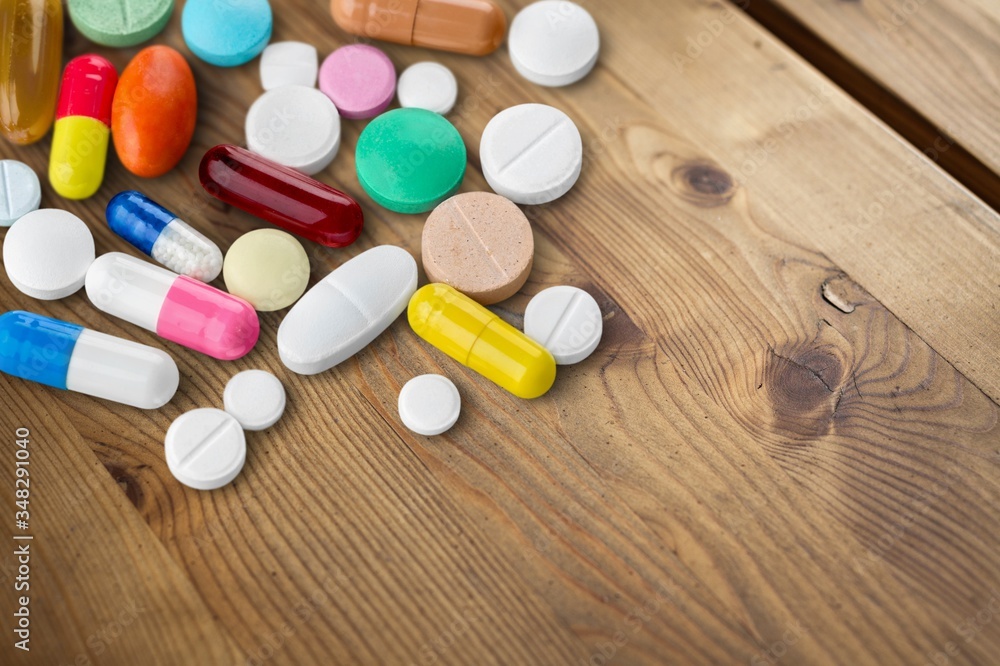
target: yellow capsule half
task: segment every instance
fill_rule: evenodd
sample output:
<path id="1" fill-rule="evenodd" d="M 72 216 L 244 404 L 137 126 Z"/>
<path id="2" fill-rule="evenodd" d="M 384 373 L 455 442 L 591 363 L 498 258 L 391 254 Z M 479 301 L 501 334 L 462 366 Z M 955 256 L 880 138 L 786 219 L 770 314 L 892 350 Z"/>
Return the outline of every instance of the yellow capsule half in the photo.
<path id="1" fill-rule="evenodd" d="M 108 126 L 96 119 L 83 116 L 71 116 L 58 119 L 55 123 L 50 156 L 49 178 L 54 190 L 61 196 L 70 199 L 84 199 L 93 195 L 99 188 L 103 180 L 110 133 Z"/>
<path id="2" fill-rule="evenodd" d="M 550 352 L 483 306 L 448 285 L 433 282 L 421 288 L 411 297 L 408 307 L 408 321 L 416 334 L 455 360 L 476 371 L 516 396 L 527 399 L 536 398 L 546 393 L 554 383 L 556 372 L 556 363 Z"/>

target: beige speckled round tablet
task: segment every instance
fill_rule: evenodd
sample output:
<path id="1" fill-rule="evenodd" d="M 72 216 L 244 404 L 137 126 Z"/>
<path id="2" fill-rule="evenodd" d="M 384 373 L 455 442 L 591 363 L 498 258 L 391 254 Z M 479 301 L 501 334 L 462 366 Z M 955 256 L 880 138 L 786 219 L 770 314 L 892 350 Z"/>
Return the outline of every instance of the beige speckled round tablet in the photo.
<path id="1" fill-rule="evenodd" d="M 258 311 L 265 312 L 278 310 L 289 306 L 303 294 L 307 286 L 310 272 L 309 259 L 301 244 L 291 235 L 275 229 L 258 229 L 243 235 L 234 242 L 225 256 L 223 267 L 223 277 L 229 292 L 246 300 Z"/>
<path id="2" fill-rule="evenodd" d="M 429 281 L 446 283 L 484 305 L 496 303 L 514 295 L 525 282 L 533 264 L 534 242 L 529 222 L 518 206 L 506 198 L 492 193 L 476 192 L 457 195 L 443 202 L 432 211 L 425 224 L 422 237 L 422 262 Z"/>

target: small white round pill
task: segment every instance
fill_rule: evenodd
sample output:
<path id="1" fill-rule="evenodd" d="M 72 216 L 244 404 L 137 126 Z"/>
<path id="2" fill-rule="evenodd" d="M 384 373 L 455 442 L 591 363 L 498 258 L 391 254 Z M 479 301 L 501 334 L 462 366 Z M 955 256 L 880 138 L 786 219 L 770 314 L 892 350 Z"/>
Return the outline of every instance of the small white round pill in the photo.
<path id="1" fill-rule="evenodd" d="M 588 74 L 596 64 L 600 48 L 599 32 L 593 17 L 581 6 L 565 0 L 544 0 L 527 6 L 516 15 L 511 25 L 508 40 L 508 48 L 513 66 L 523 77 L 536 84 L 553 87 L 569 85 L 578 81 Z"/>
<path id="2" fill-rule="evenodd" d="M 299 85 L 309 87 L 316 87 L 318 71 L 318 55 L 315 47 L 306 43 L 294 41 L 270 43 L 261 54 L 260 69 L 261 84 L 265 91 L 289 85 Z"/>
<path id="3" fill-rule="evenodd" d="M 558 286 L 545 289 L 532 298 L 526 309 L 524 317 L 524 333 L 543 346 L 553 355 L 558 365 L 568 365 L 580 362 L 590 356 L 601 340 L 603 329 L 603 322 L 600 309 L 594 298 L 587 292 L 573 286 Z"/>
<path id="4" fill-rule="evenodd" d="M 69 212 L 57 209 L 39 209 L 23 216 L 9 228 L 3 243 L 3 261 L 8 277 L 16 288 L 27 295 L 42 300 L 55 300 L 69 296 L 83 287 L 88 268 L 95 261 L 95 245 L 91 231 L 81 219 Z"/>
<path id="5" fill-rule="evenodd" d="M 399 77 L 397 85 L 397 93 L 401 107 L 426 109 L 442 115 L 449 113 L 453 108 L 457 98 L 457 81 L 450 69 L 436 62 L 419 62 L 408 67 Z"/>
<path id="6" fill-rule="evenodd" d="M 21 162 L 14 160 L 0 160 L 0 227 L 9 227 L 21 217 L 28 213 L 38 209 L 41 201 L 41 186 L 37 175 L 32 168 Z"/>
<path id="7" fill-rule="evenodd" d="M 480 150 L 482 168 L 486 179 L 495 192 L 517 203 L 535 205 L 549 202 L 559 198 L 571 189 L 579 177 L 583 159 L 583 148 L 580 133 L 573 121 L 562 111 L 543 104 L 523 104 L 500 111 L 487 125 L 482 136 Z"/>
<path id="8" fill-rule="evenodd" d="M 417 434 L 428 436 L 438 435 L 450 429 L 458 420 L 461 410 L 461 400 L 458 390 L 451 380 L 441 375 L 433 374 L 425 374 L 409 380 L 403 387 L 399 395 L 398 408 L 401 420 L 406 427 Z"/>
<path id="9" fill-rule="evenodd" d="M 245 127 L 248 148 L 259 155 L 312 176 L 327 167 L 340 147 L 341 129 L 340 118 L 336 108 L 329 98 L 317 89 L 293 84 L 266 92 L 253 103 L 247 115 Z"/>
<path id="10" fill-rule="evenodd" d="M 258 431 L 271 427 L 281 418 L 286 406 L 286 393 L 280 380 L 270 373 L 262 370 L 247 370 L 234 375 L 226 385 L 223 398 L 225 410 L 234 417 L 245 430 Z"/>
<path id="11" fill-rule="evenodd" d="M 222 410 L 211 408 L 201 408 L 184 413 L 171 424 L 165 436 L 165 453 L 168 467 L 175 478 L 185 485 L 200 490 L 213 490 L 229 484 L 239 473 L 244 466 L 246 455 L 245 435 L 239 423 L 233 416 Z"/>

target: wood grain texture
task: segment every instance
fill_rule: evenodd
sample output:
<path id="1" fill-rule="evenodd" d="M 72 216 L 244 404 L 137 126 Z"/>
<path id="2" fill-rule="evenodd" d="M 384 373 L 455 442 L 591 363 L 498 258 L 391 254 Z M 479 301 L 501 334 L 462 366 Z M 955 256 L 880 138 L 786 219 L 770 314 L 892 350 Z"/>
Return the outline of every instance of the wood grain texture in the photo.
<path id="1" fill-rule="evenodd" d="M 49 652 L 11 656 L 12 663 L 80 663 L 453 664 L 829 664 L 923 663 L 954 646 L 953 662 L 987 664 L 1000 648 L 1000 625 L 975 619 L 993 600 L 1000 573 L 997 279 L 998 217 L 744 17 L 722 4 L 630 2 L 591 5 L 605 39 L 601 64 L 581 85 L 559 90 L 539 89 L 516 76 L 504 52 L 479 60 L 385 45 L 397 67 L 432 58 L 454 69 L 462 92 L 453 120 L 469 146 L 470 166 L 463 191 L 487 189 L 478 167 L 478 139 L 488 119 L 502 108 L 529 100 L 553 103 L 578 121 L 587 158 L 578 187 L 557 203 L 525 209 L 536 233 L 536 263 L 526 287 L 496 310 L 517 325 L 529 296 L 552 284 L 576 284 L 596 295 L 605 317 L 605 337 L 594 357 L 561 370 L 553 391 L 533 402 L 518 400 L 420 342 L 402 319 L 355 358 L 319 376 L 299 377 L 281 367 L 274 341 L 281 313 L 263 314 L 261 342 L 248 357 L 231 363 L 213 361 L 94 311 L 82 293 L 56 303 L 34 303 L 0 277 L 0 303 L 32 309 L 167 349 L 179 361 L 182 391 L 164 410 L 144 412 L 1 377 L 0 457 L 13 461 L 15 428 L 32 427 L 39 480 L 36 543 L 46 559 L 34 572 L 35 635 Z M 99 251 L 129 251 L 103 224 L 103 204 L 118 190 L 137 186 L 225 246 L 262 223 L 208 198 L 197 183 L 197 163 L 208 146 L 242 140 L 242 118 L 259 91 L 256 66 L 221 71 L 191 59 L 201 95 L 195 144 L 175 173 L 139 182 L 112 159 L 102 192 L 83 204 L 57 201 L 46 187 L 45 202 L 77 212 L 92 225 Z M 285 418 L 269 431 L 248 434 L 248 464 L 234 485 L 208 494 L 185 489 L 172 478 L 163 459 L 162 437 L 172 418 L 193 407 L 218 406 L 228 377 L 246 368 L 270 369 L 284 381 L 290 398 Z M 320 178 L 360 196 L 367 228 L 355 247 L 335 251 L 308 244 L 314 280 L 371 245 L 394 242 L 418 255 L 422 220 L 383 211 L 361 195 L 351 158 L 362 123 L 345 122 L 341 154 Z M 429 440 L 404 430 L 394 407 L 402 383 L 423 372 L 440 372 L 454 379 L 463 397 L 463 417 L 450 433 Z M 275 38 L 308 40 L 325 53 L 350 40 L 332 27 L 324 3 L 287 2 L 276 13 Z M 723 28 L 697 58 L 677 69 L 671 56 L 715 18 Z M 132 597 L 146 609 L 98 650 L 86 638 L 104 631 Z M 2 151 L 44 171 L 47 145 Z M 176 15 L 160 40 L 183 49 Z M 101 51 L 121 68 L 137 50 Z M 72 36 L 70 54 L 91 47 Z"/>
<path id="2" fill-rule="evenodd" d="M 852 63 L 917 109 L 943 132 L 946 138 L 953 138 L 995 173 L 1000 173 L 1000 140 L 996 128 L 1000 97 L 1000 4 L 990 0 L 952 0 L 948 2 L 880 0 L 860 2 L 845 2 L 837 0 L 771 0 L 805 24 Z"/>

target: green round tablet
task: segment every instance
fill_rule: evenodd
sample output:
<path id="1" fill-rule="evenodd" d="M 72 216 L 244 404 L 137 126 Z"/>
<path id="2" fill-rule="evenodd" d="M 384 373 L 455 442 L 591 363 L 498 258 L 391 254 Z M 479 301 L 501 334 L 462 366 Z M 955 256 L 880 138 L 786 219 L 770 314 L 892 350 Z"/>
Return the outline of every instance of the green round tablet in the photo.
<path id="1" fill-rule="evenodd" d="M 380 205 L 396 212 L 412 214 L 430 211 L 458 190 L 466 169 L 466 148 L 459 133 L 451 123 L 439 114 L 419 108 L 401 108 L 382 114 L 370 122 L 360 135 L 356 149 L 356 164 L 359 181 L 367 193 Z"/>
<path id="2" fill-rule="evenodd" d="M 136 45 L 151 39 L 165 27 L 171 16 L 175 0 L 68 0 L 68 8 L 71 20 L 76 27 L 85 37 L 98 44 L 118 48 Z"/>

